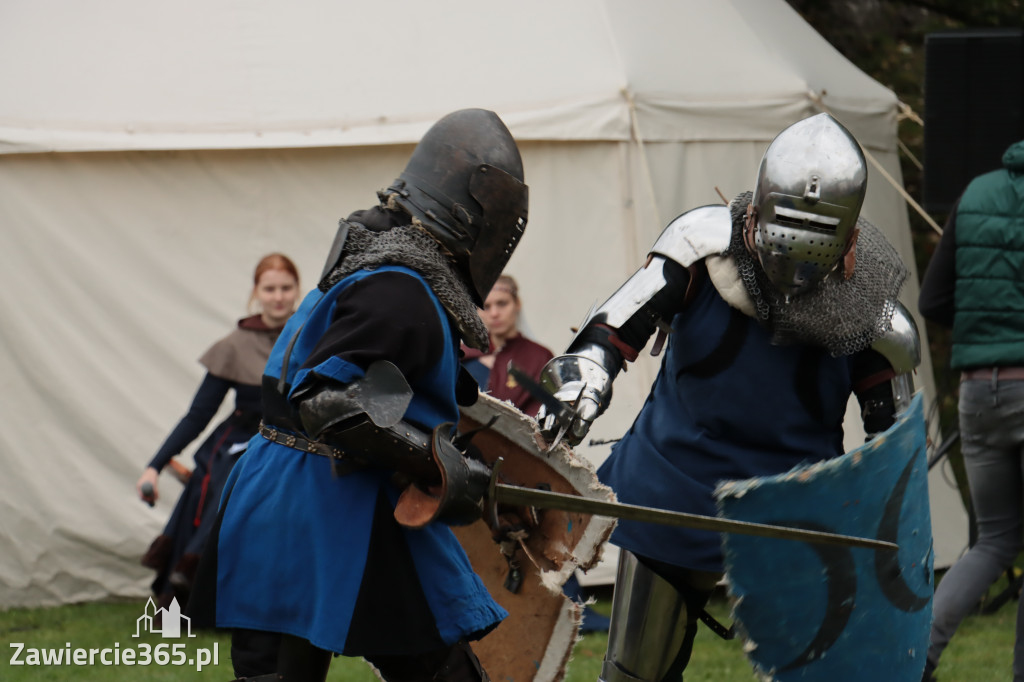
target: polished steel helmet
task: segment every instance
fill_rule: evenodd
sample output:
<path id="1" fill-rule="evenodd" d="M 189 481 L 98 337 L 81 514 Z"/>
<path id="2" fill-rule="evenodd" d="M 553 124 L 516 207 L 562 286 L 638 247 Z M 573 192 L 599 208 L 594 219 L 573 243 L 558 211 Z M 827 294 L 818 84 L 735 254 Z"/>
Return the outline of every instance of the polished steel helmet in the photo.
<path id="1" fill-rule="evenodd" d="M 465 109 L 448 114 L 432 126 L 417 145 L 404 171 L 381 195 L 416 219 L 451 255 L 462 276 L 466 279 L 476 303 L 480 306 L 505 266 L 525 230 L 528 206 L 528 189 L 524 182 L 523 166 L 519 151 L 508 129 L 494 112 L 481 109 Z"/>
<path id="2" fill-rule="evenodd" d="M 835 269 L 855 239 L 858 216 L 865 196 L 867 177 L 865 158 L 857 142 L 846 128 L 828 114 L 822 113 L 797 122 L 779 133 L 769 146 L 761 162 L 752 201 L 756 222 L 752 246 L 770 282 L 786 297 L 798 295 L 814 287 Z"/>

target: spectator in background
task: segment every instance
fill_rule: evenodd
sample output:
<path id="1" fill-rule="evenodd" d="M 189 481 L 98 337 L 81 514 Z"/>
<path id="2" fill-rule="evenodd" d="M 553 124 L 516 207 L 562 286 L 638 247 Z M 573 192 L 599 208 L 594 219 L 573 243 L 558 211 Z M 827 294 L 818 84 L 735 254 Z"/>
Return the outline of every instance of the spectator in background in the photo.
<path id="1" fill-rule="evenodd" d="M 141 499 L 151 504 L 159 497 L 158 479 L 160 472 L 207 428 L 231 389 L 235 391 L 235 409 L 204 441 L 194 455 L 194 468 L 190 475 L 183 466 L 185 486 L 162 534 L 155 539 L 142 559 L 142 564 L 157 571 L 152 587 L 160 606 L 166 607 L 174 597 L 185 608 L 200 555 L 215 516 L 222 487 L 234 463 L 258 429 L 261 409 L 260 385 L 264 366 L 275 341 L 295 308 L 299 293 L 299 274 L 293 262 L 283 254 L 273 253 L 261 258 L 255 269 L 249 307 L 260 311 L 239 320 L 235 329 L 208 349 L 199 360 L 207 371 L 187 412 L 164 442 L 137 481 L 136 490 Z"/>
<path id="2" fill-rule="evenodd" d="M 963 620 L 976 606 L 991 584 L 1011 565 L 1022 548 L 1024 488 L 1024 246 L 1024 140 L 1009 146 L 1002 159 L 1003 168 L 977 177 L 968 186 L 954 208 L 924 278 L 919 300 L 920 313 L 931 322 L 952 328 L 951 368 L 962 371 L 959 398 L 960 443 L 978 529 L 978 541 L 947 573 L 935 591 L 932 626 L 924 680 L 932 680 L 941 654 Z M 1024 600 L 1018 607 L 1013 669 L 1015 682 L 1024 681 Z"/>
<path id="3" fill-rule="evenodd" d="M 541 404 L 509 376 L 507 369 L 510 361 L 531 376 L 538 378 L 543 367 L 554 356 L 549 349 L 525 337 L 520 331 L 519 322 L 522 309 L 516 279 L 507 275 L 501 275 L 490 291 L 484 303 L 482 318 L 487 328 L 490 340 L 490 348 L 485 352 L 463 346 L 464 359 L 463 364 L 477 381 L 482 390 L 496 398 L 508 401 L 530 416 L 535 416 Z"/>

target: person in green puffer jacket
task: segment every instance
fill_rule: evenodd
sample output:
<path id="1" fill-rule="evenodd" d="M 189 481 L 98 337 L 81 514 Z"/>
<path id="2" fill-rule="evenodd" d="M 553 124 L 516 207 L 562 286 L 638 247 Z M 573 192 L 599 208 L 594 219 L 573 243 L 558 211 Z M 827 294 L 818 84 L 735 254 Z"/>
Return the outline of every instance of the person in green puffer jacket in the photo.
<path id="1" fill-rule="evenodd" d="M 972 180 L 954 207 L 922 283 L 918 307 L 925 319 L 953 329 L 951 368 L 961 370 L 959 421 L 963 455 L 979 534 L 975 545 L 949 570 L 935 592 L 929 650 L 923 680 L 932 680 L 941 654 L 963 619 L 974 609 L 988 588 L 1013 562 L 1021 550 L 1024 525 L 1022 470 L 1024 466 L 1024 140 L 1005 150 L 1002 169 L 981 175 Z M 1013 668 L 1015 682 L 1024 682 L 1024 601 L 1019 605 Z"/>

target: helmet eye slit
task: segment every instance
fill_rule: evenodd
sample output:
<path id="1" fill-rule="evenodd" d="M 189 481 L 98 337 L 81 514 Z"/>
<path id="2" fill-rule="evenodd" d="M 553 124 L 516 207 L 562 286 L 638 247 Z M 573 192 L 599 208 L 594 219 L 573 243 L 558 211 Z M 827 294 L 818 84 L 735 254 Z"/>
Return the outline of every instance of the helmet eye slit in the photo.
<path id="1" fill-rule="evenodd" d="M 813 220 L 807 220 L 807 227 L 810 229 L 825 232 L 835 233 L 836 231 L 837 225 Z"/>
<path id="2" fill-rule="evenodd" d="M 834 234 L 837 230 L 837 225 L 831 223 L 805 218 L 798 218 L 776 213 L 774 222 L 780 226 L 793 229 L 808 230 Z"/>
<path id="3" fill-rule="evenodd" d="M 796 228 L 797 229 L 802 229 L 807 221 L 787 216 L 776 214 L 774 222 L 784 227 Z"/>

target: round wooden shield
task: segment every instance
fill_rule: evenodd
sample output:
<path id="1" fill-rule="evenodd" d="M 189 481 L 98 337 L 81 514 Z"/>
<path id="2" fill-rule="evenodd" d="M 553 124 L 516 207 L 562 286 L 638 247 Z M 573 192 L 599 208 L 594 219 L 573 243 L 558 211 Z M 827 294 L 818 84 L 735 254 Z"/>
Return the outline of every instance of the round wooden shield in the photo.
<path id="1" fill-rule="evenodd" d="M 613 519 L 557 510 L 536 510 L 537 523 L 516 546 L 513 560 L 520 566 L 521 582 L 515 592 L 506 587 L 511 568 L 485 520 L 453 530 L 494 599 L 508 611 L 510 616 L 488 635 L 472 645 L 492 680 L 506 682 L 556 682 L 562 679 L 578 633 L 582 608 L 562 594 L 562 586 L 577 567 L 587 571 L 599 561 L 601 548 L 615 527 Z M 603 500 L 616 500 L 611 488 L 599 483 L 592 465 L 578 456 L 564 443 L 549 451 L 534 420 L 507 403 L 482 394 L 475 405 L 463 409 L 459 429 L 463 434 L 497 419 L 492 426 L 477 433 L 472 441 L 489 464 L 503 460 L 500 470 L 503 484 L 536 487 Z"/>

